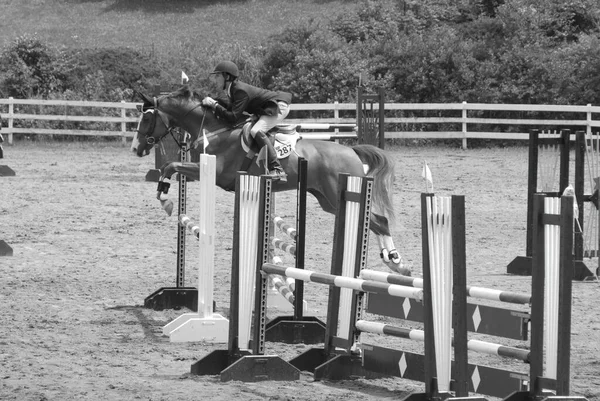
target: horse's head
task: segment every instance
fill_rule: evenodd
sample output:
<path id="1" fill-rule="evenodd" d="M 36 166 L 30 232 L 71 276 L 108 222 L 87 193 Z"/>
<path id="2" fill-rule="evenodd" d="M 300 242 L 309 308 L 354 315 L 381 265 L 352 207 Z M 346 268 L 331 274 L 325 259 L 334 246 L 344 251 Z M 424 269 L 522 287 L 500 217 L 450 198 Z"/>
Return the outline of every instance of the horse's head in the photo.
<path id="1" fill-rule="evenodd" d="M 203 141 L 202 131 L 208 132 L 211 146 L 214 150 L 221 141 L 216 135 L 230 131 L 231 127 L 217 119 L 211 111 L 202 107 L 200 97 L 185 86 L 174 92 L 157 98 L 152 98 L 140 93 L 143 103 L 137 109 L 142 113 L 138 127 L 137 134 L 132 144 L 132 150 L 140 157 L 148 154 L 152 147 L 170 133 L 171 129 L 176 126 L 182 128 L 191 135 L 191 141 L 197 148 Z"/>
<path id="2" fill-rule="evenodd" d="M 157 108 L 158 102 L 158 98 L 151 98 L 144 94 L 140 93 L 139 94 L 143 101 L 143 104 L 136 107 L 142 113 L 137 128 L 137 133 L 132 142 L 131 149 L 140 157 L 148 155 L 152 147 L 168 134 L 172 128 L 170 121 L 169 116 Z"/>

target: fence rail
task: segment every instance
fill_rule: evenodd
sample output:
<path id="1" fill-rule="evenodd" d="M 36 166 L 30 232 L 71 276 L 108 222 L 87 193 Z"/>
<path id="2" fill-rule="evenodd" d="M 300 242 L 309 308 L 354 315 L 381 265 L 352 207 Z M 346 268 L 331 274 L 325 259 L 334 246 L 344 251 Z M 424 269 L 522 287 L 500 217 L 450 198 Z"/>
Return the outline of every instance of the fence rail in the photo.
<path id="1" fill-rule="evenodd" d="M 385 103 L 385 139 L 453 139 L 462 140 L 462 145 L 466 149 L 468 139 L 528 140 L 527 127 L 543 129 L 559 129 L 564 127 L 591 132 L 593 128 L 600 127 L 600 106 L 500 104 L 461 103 Z M 2 132 L 7 135 L 9 145 L 13 142 L 13 134 L 65 135 L 120 137 L 124 142 L 135 134 L 139 117 L 136 107 L 138 103 L 53 100 L 21 99 L 0 99 L 0 114 L 2 118 Z M 356 103 L 292 104 L 290 116 L 285 120 L 286 124 L 326 124 L 349 125 L 356 124 Z M 356 133 L 353 128 L 338 128 L 327 131 L 332 138 L 356 138 Z M 322 127 L 304 132 L 305 136 L 325 134 Z M 44 127 L 37 127 L 35 121 L 46 122 Z M 61 126 L 48 128 L 48 122 Z M 372 106 L 378 110 L 378 103 Z M 102 125 L 102 129 L 98 129 L 97 125 Z"/>

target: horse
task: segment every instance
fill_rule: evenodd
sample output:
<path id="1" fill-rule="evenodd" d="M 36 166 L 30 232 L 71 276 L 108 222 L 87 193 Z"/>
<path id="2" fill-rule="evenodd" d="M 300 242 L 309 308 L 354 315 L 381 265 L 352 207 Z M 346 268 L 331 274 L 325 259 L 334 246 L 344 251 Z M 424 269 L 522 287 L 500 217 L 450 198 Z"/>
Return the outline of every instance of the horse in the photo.
<path id="1" fill-rule="evenodd" d="M 307 191 L 316 198 L 321 208 L 326 212 L 335 214 L 337 209 L 337 190 L 339 173 L 346 173 L 352 176 L 373 176 L 373 202 L 370 229 L 377 237 L 382 260 L 392 271 L 409 276 L 411 271 L 404 267 L 401 256 L 394 246 L 389 227 L 389 221 L 393 219 L 392 187 L 394 178 L 394 163 L 384 151 L 372 145 L 360 144 L 350 147 L 330 141 L 299 139 L 288 157 L 279 160 L 287 175 L 287 182 L 273 181 L 272 188 L 274 192 L 296 190 L 298 175 L 298 157 L 302 157 L 308 161 Z M 191 135 L 189 141 L 195 148 L 216 156 L 216 185 L 227 191 L 234 191 L 237 172 L 245 170 L 250 175 L 264 174 L 264 170 L 255 161 L 245 162 L 249 145 L 244 142 L 244 130 L 217 118 L 210 108 L 201 105 L 200 97 L 184 86 L 174 92 L 158 97 L 151 97 L 139 92 L 144 104 L 138 108 L 142 113 L 131 150 L 140 157 L 147 155 L 152 148 L 176 128 L 181 128 Z M 170 162 L 161 167 L 158 198 L 163 202 L 167 196 L 161 192 L 162 186 L 173 174 L 178 173 L 195 180 L 199 180 L 199 164 L 191 162 Z M 257 148 L 253 153 L 259 153 Z"/>

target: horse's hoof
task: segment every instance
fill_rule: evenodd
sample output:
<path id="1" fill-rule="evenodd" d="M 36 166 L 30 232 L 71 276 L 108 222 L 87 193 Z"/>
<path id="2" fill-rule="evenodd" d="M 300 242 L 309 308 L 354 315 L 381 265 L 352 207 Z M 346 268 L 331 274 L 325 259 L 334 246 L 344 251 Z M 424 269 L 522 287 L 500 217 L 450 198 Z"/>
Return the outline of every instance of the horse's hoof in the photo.
<path id="1" fill-rule="evenodd" d="M 389 267 L 397 273 L 401 275 L 407 276 L 411 276 L 412 274 L 410 269 L 406 268 L 401 264 L 393 267 L 391 266 Z"/>
<path id="2" fill-rule="evenodd" d="M 171 216 L 173 211 L 174 206 L 173 201 L 172 201 L 169 199 L 165 200 L 161 200 L 160 202 L 162 207 L 168 215 L 169 216 Z"/>
<path id="3" fill-rule="evenodd" d="M 382 249 L 380 255 L 386 265 L 393 271 L 399 274 L 407 276 L 411 276 L 411 272 L 409 268 L 404 267 L 403 261 L 399 253 L 394 249 L 388 252 L 386 249 Z"/>

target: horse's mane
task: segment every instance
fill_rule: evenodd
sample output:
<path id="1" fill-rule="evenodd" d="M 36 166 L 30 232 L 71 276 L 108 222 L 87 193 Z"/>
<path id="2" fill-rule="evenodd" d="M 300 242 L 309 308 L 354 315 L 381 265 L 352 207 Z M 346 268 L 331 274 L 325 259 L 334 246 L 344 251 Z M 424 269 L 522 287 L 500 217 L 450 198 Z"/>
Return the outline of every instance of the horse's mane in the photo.
<path id="1" fill-rule="evenodd" d="M 184 85 L 178 89 L 168 95 L 168 97 L 182 101 L 184 100 L 189 101 L 197 102 L 201 102 L 204 96 L 197 92 L 190 89 L 188 85 Z"/>

